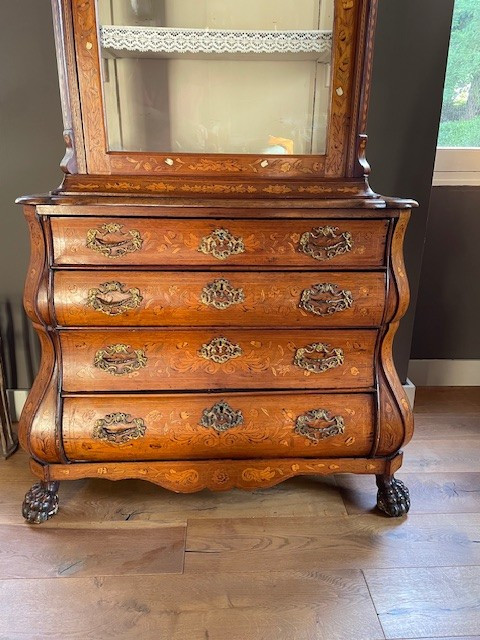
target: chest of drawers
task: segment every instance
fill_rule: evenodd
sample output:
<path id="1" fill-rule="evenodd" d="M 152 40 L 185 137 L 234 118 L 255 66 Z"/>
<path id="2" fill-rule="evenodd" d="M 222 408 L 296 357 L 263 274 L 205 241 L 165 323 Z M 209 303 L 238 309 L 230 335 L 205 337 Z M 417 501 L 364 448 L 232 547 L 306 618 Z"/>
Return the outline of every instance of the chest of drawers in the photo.
<path id="1" fill-rule="evenodd" d="M 378 0 L 331 0 L 239 2 L 209 0 L 185 2 L 111 2 L 107 0 L 52 0 L 66 154 L 61 163 L 65 176 L 59 188 L 44 196 L 20 198 L 29 224 L 32 253 L 25 291 L 25 308 L 43 344 L 41 366 L 20 420 L 20 438 L 39 481 L 26 496 L 22 511 L 29 522 L 39 523 L 57 513 L 59 481 L 93 477 L 111 480 L 141 478 L 177 492 L 267 488 L 297 475 L 372 474 L 377 477 L 379 509 L 394 517 L 408 512 L 408 489 L 393 477 L 402 460 L 401 448 L 412 437 L 412 413 L 392 360 L 392 341 L 410 297 L 401 250 L 413 201 L 384 198 L 370 189 L 366 129 Z"/>
<path id="2" fill-rule="evenodd" d="M 211 206 L 201 210 L 126 206 L 60 206 L 28 202 L 25 207 L 32 238 L 32 257 L 24 304 L 43 342 L 42 370 L 22 416 L 22 441 L 42 482 L 27 495 L 23 513 L 30 521 L 42 521 L 56 510 L 58 481 L 83 477 L 143 478 L 175 491 L 269 487 L 297 474 L 370 473 L 378 475 L 379 507 L 391 515 L 404 514 L 408 508 L 408 490 L 392 476 L 401 463 L 400 447 L 412 436 L 412 415 L 392 362 L 391 342 L 409 298 L 402 256 L 402 241 L 409 214 L 408 208 L 291 210 L 236 207 L 229 219 Z"/>

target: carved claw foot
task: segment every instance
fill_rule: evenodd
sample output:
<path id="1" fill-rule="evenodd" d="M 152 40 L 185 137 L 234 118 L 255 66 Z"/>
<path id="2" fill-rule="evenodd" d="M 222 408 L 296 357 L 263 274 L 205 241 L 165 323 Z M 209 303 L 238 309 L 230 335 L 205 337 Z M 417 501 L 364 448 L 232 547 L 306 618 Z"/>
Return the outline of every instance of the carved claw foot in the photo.
<path id="1" fill-rule="evenodd" d="M 391 517 L 399 517 L 408 513 L 410 506 L 409 490 L 402 481 L 396 479 L 392 476 L 386 476 L 378 475 L 377 480 L 378 493 L 377 496 L 377 507 L 386 514 Z"/>
<path id="2" fill-rule="evenodd" d="M 34 485 L 26 494 L 22 507 L 22 513 L 27 522 L 33 524 L 39 524 L 53 517 L 58 512 L 58 494 L 59 482 L 48 482 L 40 481 Z"/>

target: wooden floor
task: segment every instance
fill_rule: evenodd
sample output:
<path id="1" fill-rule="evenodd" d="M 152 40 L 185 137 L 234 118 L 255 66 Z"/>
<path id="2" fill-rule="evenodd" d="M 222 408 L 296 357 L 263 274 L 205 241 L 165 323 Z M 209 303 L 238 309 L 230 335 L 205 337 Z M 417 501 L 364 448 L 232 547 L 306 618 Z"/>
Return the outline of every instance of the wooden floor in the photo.
<path id="1" fill-rule="evenodd" d="M 294 479 L 269 490 L 243 493 L 176 495 L 140 481 L 111 482 L 99 480 L 64 483 L 60 490 L 60 512 L 52 521 L 37 527 L 24 524 L 18 511 L 24 494 L 32 482 L 25 454 L 19 453 L 0 465 L 0 640 L 28 639 L 245 640 L 331 640 L 432 639 L 480 640 L 480 388 L 418 389 L 416 408 L 416 436 L 406 449 L 404 466 L 399 476 L 411 489 L 412 507 L 408 517 L 390 520 L 374 511 L 375 497 L 374 477 L 341 476 L 323 481 L 307 478 Z"/>

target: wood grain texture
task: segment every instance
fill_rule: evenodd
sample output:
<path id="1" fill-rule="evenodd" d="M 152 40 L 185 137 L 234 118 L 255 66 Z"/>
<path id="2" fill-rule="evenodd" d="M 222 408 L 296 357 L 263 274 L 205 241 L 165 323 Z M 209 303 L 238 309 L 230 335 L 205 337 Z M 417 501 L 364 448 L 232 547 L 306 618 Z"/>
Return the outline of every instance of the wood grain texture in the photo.
<path id="1" fill-rule="evenodd" d="M 376 514 L 345 517 L 326 517 L 319 521 L 309 518 L 263 519 L 255 521 L 250 519 L 202 520 L 189 522 L 187 533 L 185 570 L 189 573 L 244 571 L 244 572 L 273 571 L 280 566 L 285 570 L 308 570 L 313 561 L 324 569 L 382 568 L 389 567 L 398 571 L 400 567 L 441 567 L 455 565 L 480 565 L 480 550 L 477 542 L 480 514 L 458 514 L 453 518 L 448 514 L 410 515 L 406 518 L 397 519 L 380 517 Z M 208 567 L 205 562 L 204 554 L 209 554 Z"/>
<path id="2" fill-rule="evenodd" d="M 369 388 L 374 386 L 373 365 L 376 331 L 364 331 L 306 330 L 300 331 L 232 330 L 227 328 L 205 331 L 128 330 L 118 331 L 62 331 L 60 337 L 62 349 L 63 389 L 68 392 L 136 391 L 228 389 L 304 388 L 341 389 Z M 331 350 L 342 349 L 342 362 L 324 371 L 310 371 L 295 363 L 295 356 L 299 350 L 313 344 L 323 344 L 329 347 L 329 352 L 302 357 L 302 364 L 321 360 L 336 359 Z M 115 360 L 106 355 L 100 360 L 95 356 L 118 344 L 128 345 L 128 353 L 120 354 Z M 125 374 L 122 362 L 134 362 L 135 370 Z M 231 350 L 219 347 L 215 340 L 227 338 Z M 232 356 L 223 363 L 211 359 L 227 356 L 229 352 Z M 114 363 L 117 374 L 103 368 Z"/>
<path id="3" fill-rule="evenodd" d="M 271 326 L 273 317 L 277 326 L 316 327 L 379 326 L 384 308 L 385 274 L 365 272 L 360 276 L 356 273 L 334 272 L 317 272 L 294 274 L 287 272 L 275 276 L 262 272 L 236 272 L 232 274 L 223 272 L 200 273 L 186 272 L 179 274 L 169 272 L 111 271 L 86 271 L 81 273 L 81 279 L 75 271 L 57 271 L 54 280 L 54 298 L 57 323 L 63 326 L 219 326 Z M 353 302 L 352 307 L 324 316 L 320 316 L 299 307 L 302 292 L 320 283 L 336 284 L 341 291 L 351 291 Z M 90 290 L 96 289 L 107 282 L 120 282 L 126 291 L 136 289 L 142 298 L 137 307 L 115 316 L 109 315 L 87 305 Z M 237 291 L 242 290 L 245 301 L 236 303 L 225 309 L 219 309 L 200 301 L 204 288 L 211 289 L 215 280 L 227 279 L 229 284 Z M 326 298 L 331 299 L 331 294 L 324 294 Z M 239 301 L 243 295 L 237 294 Z"/>
<path id="4" fill-rule="evenodd" d="M 274 224 L 269 220 L 186 220 L 152 219 L 122 220 L 120 233 L 107 235 L 106 241 L 125 240 L 131 230 L 138 231 L 142 242 L 141 247 L 134 251 L 119 256 L 109 257 L 87 246 L 86 241 L 89 231 L 93 230 L 101 234 L 103 225 L 118 224 L 115 218 L 58 218 L 51 219 L 55 263 L 59 265 L 105 265 L 112 267 L 119 265 L 146 265 L 182 267 L 235 265 L 240 266 L 293 266 L 320 269 L 379 267 L 384 264 L 387 220 L 338 220 L 333 224 L 327 219 L 278 221 Z M 353 247 L 347 252 L 319 260 L 301 251 L 300 240 L 303 234 L 313 232 L 316 228 L 333 227 L 337 229 L 336 234 L 338 238 L 320 238 L 317 243 L 318 247 L 333 245 L 342 241 L 341 233 L 350 233 Z M 233 253 L 221 259 L 199 250 L 203 238 L 208 238 L 216 229 L 226 229 L 234 238 L 242 241 L 241 253 Z"/>
<path id="5" fill-rule="evenodd" d="M 480 628 L 480 567 L 444 567 L 438 568 L 427 568 L 419 567 L 406 569 L 384 570 L 367 569 L 364 573 L 384 631 L 387 638 L 413 637 L 428 638 L 439 635 L 444 636 L 475 635 Z"/>
<path id="6" fill-rule="evenodd" d="M 0 586 L 3 606 L 0 615 L 1 628 L 9 630 L 8 640 L 18 638 L 64 640 L 76 638 L 165 638 L 169 640 L 225 640 L 227 632 L 229 640 L 312 640 L 382 640 L 383 636 L 361 572 L 327 571 L 312 569 L 305 572 L 278 572 L 248 576 L 242 573 L 229 574 L 206 580 L 204 576 L 171 575 L 82 578 L 39 580 L 2 580 Z M 18 616 L 17 602 L 23 602 L 25 614 Z"/>
<path id="7" fill-rule="evenodd" d="M 398 474 L 398 479 L 403 481 L 409 489 L 412 506 L 410 514 L 434 513 L 480 513 L 480 473 L 474 472 L 466 472 L 448 473 L 443 472 Z M 341 475 L 336 477 L 337 484 L 341 492 L 348 514 L 354 514 L 369 512 L 375 508 L 377 490 L 370 478 L 366 477 Z M 415 440 L 408 449 L 409 456 L 415 449 Z"/>
<path id="8" fill-rule="evenodd" d="M 302 394 L 228 393 L 221 395 L 208 394 L 188 395 L 126 396 L 101 396 L 67 397 L 64 402 L 63 417 L 63 443 L 68 460 L 97 461 L 186 460 L 224 458 L 289 458 L 350 457 L 366 455 L 371 446 L 373 427 L 373 397 L 366 394 Z M 96 422 L 115 412 L 120 412 L 143 420 L 146 428 L 143 436 L 121 444 L 94 437 Z M 315 442 L 295 432 L 296 419 L 313 409 L 326 409 L 332 416 L 341 416 L 344 420 L 344 432 Z M 221 401 L 226 401 L 235 412 L 241 411 L 243 418 L 240 424 L 222 432 L 201 425 L 203 412 Z M 326 426 L 324 421 L 318 421 L 318 428 Z"/>
<path id="9" fill-rule="evenodd" d="M 185 527 L 141 522 L 133 523 L 121 522 L 101 524 L 97 522 L 83 525 L 76 524 L 73 528 L 44 528 L 40 531 L 34 527 L 9 525 L 0 525 L 0 536 L 3 540 L 0 558 L 0 574 L 2 579 L 21 578 L 64 578 L 94 576 L 140 575 L 183 572 Z"/>

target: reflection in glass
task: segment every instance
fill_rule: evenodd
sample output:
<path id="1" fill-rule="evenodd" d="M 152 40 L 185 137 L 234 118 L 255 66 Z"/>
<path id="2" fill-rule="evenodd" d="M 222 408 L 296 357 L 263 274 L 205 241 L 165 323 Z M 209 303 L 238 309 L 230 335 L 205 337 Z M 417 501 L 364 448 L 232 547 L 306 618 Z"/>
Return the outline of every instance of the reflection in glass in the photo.
<path id="1" fill-rule="evenodd" d="M 324 154 L 330 94 L 331 31 L 333 22 L 333 0 L 167 0 L 98 0 L 98 8 L 103 65 L 104 97 L 110 150 L 192 153 L 273 154 Z"/>

